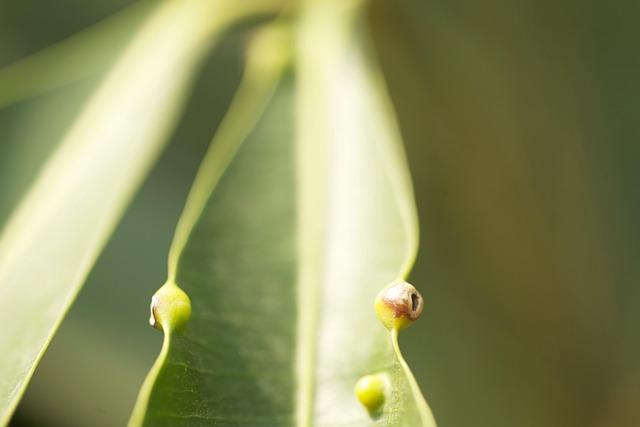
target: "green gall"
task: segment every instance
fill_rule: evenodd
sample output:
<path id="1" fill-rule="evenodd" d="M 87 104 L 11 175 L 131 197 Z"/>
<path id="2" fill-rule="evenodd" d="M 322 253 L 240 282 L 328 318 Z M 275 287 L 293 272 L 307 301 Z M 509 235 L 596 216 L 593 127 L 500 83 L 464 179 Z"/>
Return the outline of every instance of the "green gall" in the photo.
<path id="1" fill-rule="evenodd" d="M 404 281 L 392 283 L 386 287 L 378 294 L 374 305 L 376 313 L 378 317 L 387 329 L 392 329 L 399 330 L 408 326 L 420 316 L 423 310 L 423 298 L 414 286 Z"/>
<path id="2" fill-rule="evenodd" d="M 149 321 L 150 325 L 161 330 L 166 331 L 178 329 L 184 326 L 189 320 L 191 313 L 191 302 L 187 294 L 175 284 L 169 282 L 165 284 L 153 295 L 150 308 L 151 313 Z"/>
<path id="3" fill-rule="evenodd" d="M 375 412 L 379 410 L 384 403 L 388 381 L 385 374 L 373 374 L 364 376 L 357 381 L 354 390 L 356 397 L 365 408 L 370 412 Z"/>

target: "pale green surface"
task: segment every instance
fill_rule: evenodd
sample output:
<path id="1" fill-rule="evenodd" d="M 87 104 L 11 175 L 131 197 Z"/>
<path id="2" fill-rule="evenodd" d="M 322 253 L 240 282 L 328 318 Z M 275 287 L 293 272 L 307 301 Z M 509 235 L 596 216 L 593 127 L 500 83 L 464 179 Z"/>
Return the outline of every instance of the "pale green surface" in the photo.
<path id="1" fill-rule="evenodd" d="M 287 75 L 257 125 L 240 146 L 269 94 L 267 83 L 250 98 L 243 89 L 255 86 L 249 73 L 222 128 L 227 133 L 216 138 L 198 176 L 183 215 L 187 230 L 179 226 L 170 260 L 170 276 L 192 299 L 192 316 L 184 331 L 171 331 L 166 337 L 161 353 L 143 387 L 130 425 L 135 426 L 263 425 L 268 426 L 435 426 L 432 416 L 398 349 L 395 335 L 390 335 L 375 317 L 373 302 L 378 291 L 392 280 L 405 277 L 415 257 L 417 234 L 413 198 L 395 122 L 374 64 L 365 59 L 361 29 L 353 21 L 324 12 L 311 14 L 315 22 L 302 21 L 297 64 L 297 88 Z M 387 371 L 391 380 L 391 393 L 380 414 L 372 417 L 354 396 L 354 385 L 362 375 Z M 178 260 L 174 277 L 172 260 Z M 319 42 L 320 34 L 328 43 Z"/>
<path id="2" fill-rule="evenodd" d="M 315 186 L 316 194 L 327 194 L 325 202 L 307 209 L 307 225 L 324 224 L 324 229 L 306 240 L 308 247 L 322 244 L 322 253 L 309 255 L 309 263 L 316 270 L 310 275 L 307 301 L 320 300 L 315 328 L 317 339 L 313 372 L 305 372 L 315 383 L 312 407 L 307 415 L 298 415 L 298 425 L 308 425 L 311 418 L 314 425 L 371 425 L 365 410 L 354 402 L 353 386 L 362 375 L 390 370 L 392 381 L 392 394 L 377 422 L 381 425 L 410 426 L 435 424 L 430 411 L 396 346 L 392 346 L 387 332 L 375 316 L 373 305 L 377 292 L 393 280 L 405 278 L 414 260 L 417 248 L 417 225 L 412 192 L 397 126 L 376 64 L 367 56 L 370 52 L 358 17 L 360 2 L 333 2 L 333 9 L 325 2 L 309 2 L 308 10 L 301 27 L 299 62 L 301 81 L 299 104 L 301 111 L 298 134 L 303 153 L 310 144 L 325 146 L 326 165 L 319 167 L 316 154 L 303 155 L 301 169 Z M 304 197 L 308 197 L 306 206 L 314 204 L 311 194 L 301 196 L 304 221 Z M 312 168 L 318 176 L 310 176 Z"/>
<path id="3" fill-rule="evenodd" d="M 26 192 L 49 156 L 55 149 L 72 123 L 95 90 L 99 82 L 99 78 L 92 78 L 40 96 L 3 108 L 0 114 L 0 140 L 5 142 L 0 157 L 0 229 L 4 226 L 12 211 Z M 41 120 L 44 116 L 48 120 Z"/>
<path id="4" fill-rule="evenodd" d="M 201 18 L 207 14 L 215 14 L 217 3 L 202 1 L 182 2 L 164 2 L 142 27 L 67 134 L 6 226 L 0 241 L 0 324 L 4 325 L 0 339 L 0 424 L 6 424 L 37 362 L 130 198 L 159 152 L 181 109 L 192 75 L 209 42 L 229 22 L 224 19 Z"/>
<path id="5" fill-rule="evenodd" d="M 0 69 L 0 107 L 98 74 L 108 68 L 121 52 L 143 20 L 159 3 L 152 0 L 143 0 L 119 13 L 39 52 Z"/>

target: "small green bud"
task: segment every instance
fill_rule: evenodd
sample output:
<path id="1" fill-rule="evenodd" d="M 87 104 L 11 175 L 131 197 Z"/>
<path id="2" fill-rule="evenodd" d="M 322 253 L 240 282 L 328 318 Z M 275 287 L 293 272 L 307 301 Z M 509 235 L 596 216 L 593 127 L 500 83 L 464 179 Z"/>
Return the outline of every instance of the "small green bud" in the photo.
<path id="1" fill-rule="evenodd" d="M 378 295 L 375 301 L 374 307 L 377 315 L 387 329 L 394 329 L 399 330 L 405 328 L 418 318 L 422 312 L 423 308 L 423 298 L 413 285 L 403 281 L 392 283 L 383 289 Z"/>
<path id="2" fill-rule="evenodd" d="M 384 403 L 388 380 L 385 374 L 373 374 L 364 376 L 357 381 L 354 390 L 356 397 L 365 408 L 370 412 L 376 412 Z"/>
<path id="3" fill-rule="evenodd" d="M 151 313 L 149 321 L 150 325 L 158 329 L 167 331 L 182 328 L 188 321 L 191 314 L 191 303 L 187 294 L 174 283 L 167 282 L 153 295 L 150 308 Z"/>

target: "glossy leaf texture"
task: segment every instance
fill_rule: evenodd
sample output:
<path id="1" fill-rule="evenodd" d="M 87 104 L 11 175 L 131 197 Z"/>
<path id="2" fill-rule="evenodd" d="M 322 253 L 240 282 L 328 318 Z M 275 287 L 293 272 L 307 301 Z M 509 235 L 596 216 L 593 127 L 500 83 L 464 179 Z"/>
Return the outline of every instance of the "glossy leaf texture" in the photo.
<path id="1" fill-rule="evenodd" d="M 246 10 L 240 7 L 229 8 L 224 2 L 199 0 L 190 2 L 172 1 L 158 3 L 99 86 L 63 139 L 8 222 L 0 238 L 0 351 L 0 426 L 7 423 L 45 349 L 128 202 L 160 152 L 178 117 L 198 65 L 217 35 Z"/>
<path id="2" fill-rule="evenodd" d="M 397 125 L 376 63 L 372 59 L 358 6 L 345 10 L 334 3 L 330 8 L 305 12 L 296 32 L 292 72 L 252 73 L 250 65 L 234 102 L 201 167 L 179 225 L 169 259 L 169 283 L 178 285 L 191 297 L 191 318 L 183 329 L 166 329 L 164 347 L 141 391 L 130 425 L 159 426 L 251 425 L 280 426 L 435 426 L 432 414 L 399 351 L 396 334 L 386 330 L 374 315 L 373 304 L 377 293 L 390 282 L 407 277 L 417 251 L 417 230 L 412 190 Z M 389 383 L 381 410 L 369 413 L 354 396 L 354 386 L 360 377 L 378 373 Z"/>

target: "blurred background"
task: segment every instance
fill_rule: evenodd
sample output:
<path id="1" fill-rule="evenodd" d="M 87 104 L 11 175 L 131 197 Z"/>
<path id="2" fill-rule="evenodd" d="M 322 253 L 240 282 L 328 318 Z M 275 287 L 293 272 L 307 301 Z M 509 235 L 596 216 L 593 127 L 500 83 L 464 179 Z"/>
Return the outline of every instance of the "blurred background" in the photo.
<path id="1" fill-rule="evenodd" d="M 403 333 L 401 344 L 441 427 L 574 427 L 637 427 L 640 423 L 640 195 L 640 80 L 640 1 L 615 0 L 611 2 L 530 0 L 373 0 L 369 16 L 376 46 L 398 114 L 413 175 L 421 223 L 421 251 L 412 279 L 426 298 L 426 312 L 419 324 Z M 14 420 L 13 426 L 99 426 L 125 425 L 139 387 L 160 348 L 162 336 L 147 325 L 149 298 L 165 278 L 165 260 L 173 230 L 198 164 L 238 82 L 244 34 L 237 30 L 212 52 L 175 137 L 124 218 L 40 365 Z M 4 220 L 101 76 L 98 70 L 91 76 L 0 109 L 0 224 Z M 134 2 L 125 0 L 59 1 L 0 0 L 0 67 L 41 50 L 112 15 Z M 92 57 L 110 54 L 107 50 L 92 52 Z"/>

